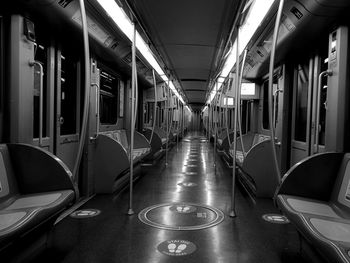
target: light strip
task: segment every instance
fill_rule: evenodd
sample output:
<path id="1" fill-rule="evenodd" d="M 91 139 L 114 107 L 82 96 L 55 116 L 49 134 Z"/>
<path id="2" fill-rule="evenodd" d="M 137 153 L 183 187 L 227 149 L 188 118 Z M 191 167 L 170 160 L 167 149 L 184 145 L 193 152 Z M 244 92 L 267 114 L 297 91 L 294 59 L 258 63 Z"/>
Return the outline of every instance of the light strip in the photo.
<path id="1" fill-rule="evenodd" d="M 241 54 L 244 50 L 249 41 L 259 26 L 275 0 L 269 0 L 259 1 L 255 0 L 252 6 L 249 14 L 244 24 L 239 28 L 240 34 L 240 41 L 239 46 L 240 48 L 239 53 Z M 228 56 L 221 73 L 220 76 L 226 78 L 236 62 L 236 52 L 235 52 L 237 44 L 235 39 L 233 46 L 229 55 Z"/>
<path id="2" fill-rule="evenodd" d="M 240 32 L 240 41 L 239 46 L 240 48 L 239 53 L 242 53 L 246 47 L 249 41 L 257 29 L 260 25 L 265 16 L 273 4 L 274 0 L 268 0 L 260 1 L 256 0 L 250 5 L 252 5 L 246 20 L 244 24 L 239 28 Z M 226 60 L 222 70 L 219 76 L 226 79 L 236 62 L 236 52 L 237 41 L 235 40 L 232 48 Z M 216 94 L 216 90 L 213 89 L 207 101 L 209 105 Z M 218 83 L 218 90 L 220 90 L 223 82 L 220 80 Z M 216 85 L 214 82 L 214 87 Z"/>
<path id="3" fill-rule="evenodd" d="M 122 8 L 120 8 L 114 0 L 96 0 L 111 18 L 124 34 L 128 37 L 130 41 L 132 41 L 133 33 L 133 29 L 134 25 L 133 24 Z M 168 82 L 168 78 L 165 74 L 163 70 L 158 63 L 149 47 L 139 33 L 137 31 L 136 36 L 136 46 L 139 51 L 148 62 L 165 82 Z M 170 80 L 169 86 L 184 105 L 185 103 L 182 97 L 175 88 L 174 84 Z"/>

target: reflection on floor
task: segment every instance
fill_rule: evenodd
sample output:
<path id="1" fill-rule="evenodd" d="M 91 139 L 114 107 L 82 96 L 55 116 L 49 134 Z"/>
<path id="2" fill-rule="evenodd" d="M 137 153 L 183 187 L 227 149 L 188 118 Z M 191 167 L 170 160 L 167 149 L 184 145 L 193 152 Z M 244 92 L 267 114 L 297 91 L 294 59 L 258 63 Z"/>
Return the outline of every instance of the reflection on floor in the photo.
<path id="1" fill-rule="evenodd" d="M 168 152 L 168 166 L 165 166 L 165 157 L 156 166 L 143 168 L 144 174 L 134 186 L 134 197 L 133 208 L 136 214 L 127 216 L 129 194 L 127 190 L 116 198 L 110 195 L 97 195 L 79 209 L 93 208 L 102 211 L 97 216 L 78 219 L 69 216 L 56 225 L 46 255 L 51 255 L 48 262 L 153 262 L 235 262 L 239 263 L 258 262 L 302 262 L 298 255 L 299 243 L 297 232 L 291 224 L 272 224 L 262 218 L 263 214 L 278 213 L 271 200 L 262 199 L 253 204 L 248 196 L 237 186 L 236 197 L 236 218 L 228 217 L 231 207 L 231 171 L 224 166 L 219 157 L 216 157 L 216 166 L 214 167 L 213 147 L 200 134 L 192 133 L 187 136 Z M 217 209 L 225 215 L 219 223 L 200 229 L 187 229 L 188 226 L 205 225 L 215 219 Z M 158 209 L 145 210 L 147 219 L 157 222 L 156 227 L 139 221 L 138 213 L 150 206 L 154 206 Z M 186 226 L 185 229 L 179 230 L 176 226 Z M 175 226 L 169 229 L 167 226 Z"/>

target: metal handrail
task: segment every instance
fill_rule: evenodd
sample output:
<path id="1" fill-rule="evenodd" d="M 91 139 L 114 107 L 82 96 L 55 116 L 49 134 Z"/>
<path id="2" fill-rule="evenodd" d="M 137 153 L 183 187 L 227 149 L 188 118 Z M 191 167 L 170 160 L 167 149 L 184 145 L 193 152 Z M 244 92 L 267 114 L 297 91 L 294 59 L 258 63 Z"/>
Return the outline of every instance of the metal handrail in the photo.
<path id="1" fill-rule="evenodd" d="M 320 152 L 319 151 L 319 141 L 320 123 L 319 125 L 320 119 L 320 97 L 322 86 L 321 87 L 322 77 L 325 76 L 330 76 L 333 74 L 332 70 L 328 70 L 321 72 L 318 77 L 318 81 L 317 98 L 316 120 L 315 135 L 316 153 Z"/>
<path id="2" fill-rule="evenodd" d="M 273 82 L 274 64 L 275 54 L 277 41 L 278 37 L 278 33 L 284 2 L 284 0 L 280 0 L 277 14 L 274 29 L 272 45 L 270 58 L 269 71 L 269 84 L 268 88 L 269 92 L 268 100 L 269 110 L 269 120 L 271 139 L 271 145 L 274 163 L 275 168 L 276 172 L 276 180 L 279 185 L 281 181 L 281 175 L 279 167 L 275 145 L 275 130 L 273 124 L 274 124 L 273 119 L 273 97 L 272 99 L 273 93 Z"/>
<path id="3" fill-rule="evenodd" d="M 235 206 L 235 195 L 236 167 L 236 160 L 237 140 L 237 126 L 238 110 L 237 112 L 238 98 L 239 100 L 238 94 L 239 88 L 238 90 L 239 82 L 239 62 L 240 64 L 239 57 L 239 37 L 240 33 L 239 32 L 239 28 L 237 28 L 237 35 L 236 39 L 237 43 L 236 50 L 236 87 L 235 106 L 236 108 L 234 112 L 234 138 L 233 142 L 234 146 L 233 148 L 233 152 L 232 179 L 232 185 L 231 202 L 231 206 L 230 217 L 236 217 Z"/>
<path id="4" fill-rule="evenodd" d="M 129 215 L 133 215 L 134 214 L 133 207 L 133 152 L 134 140 L 135 118 L 135 99 L 134 101 L 135 95 L 135 91 L 137 83 L 137 78 L 136 57 L 136 25 L 134 24 L 133 36 L 132 45 L 132 79 L 131 100 L 131 122 L 130 147 L 129 154 L 130 172 L 129 193 L 129 206 L 127 214 Z"/>
<path id="5" fill-rule="evenodd" d="M 89 111 L 90 89 L 90 56 L 89 45 L 88 30 L 86 14 L 84 0 L 79 0 L 80 10 L 81 14 L 82 22 L 84 49 L 84 59 L 85 69 L 84 67 L 85 75 L 85 84 L 84 82 L 85 90 L 84 104 L 82 122 L 80 134 L 78 150 L 76 160 L 74 165 L 73 174 L 73 180 L 77 185 L 78 176 L 78 172 L 85 142 L 86 131 L 87 129 Z"/>
<path id="6" fill-rule="evenodd" d="M 242 133 L 241 115 L 241 105 L 236 105 L 236 107 L 238 110 L 238 124 L 239 128 L 240 136 L 239 136 L 241 144 L 241 148 L 243 153 L 244 159 L 246 156 L 246 154 L 243 142 Z M 247 51 L 247 49 L 245 49 L 242 62 L 240 75 L 239 79 L 239 83 L 238 90 L 239 88 L 238 95 L 239 96 L 238 101 L 240 104 L 241 100 L 241 88 L 243 76 L 244 67 L 246 59 Z"/>
<path id="7" fill-rule="evenodd" d="M 155 100 L 154 103 L 154 112 L 153 121 L 152 130 L 149 143 L 151 143 L 153 137 L 156 121 L 156 117 L 157 101 L 157 96 L 156 81 L 154 69 L 152 69 L 153 78 L 154 88 L 154 97 L 155 95 L 154 100 Z"/>

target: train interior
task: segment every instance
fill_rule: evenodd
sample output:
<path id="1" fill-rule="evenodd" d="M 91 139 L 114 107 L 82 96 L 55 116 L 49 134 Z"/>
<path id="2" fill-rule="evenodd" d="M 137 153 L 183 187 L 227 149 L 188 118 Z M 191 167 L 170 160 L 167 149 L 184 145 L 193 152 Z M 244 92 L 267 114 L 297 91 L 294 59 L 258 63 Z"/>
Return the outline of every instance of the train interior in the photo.
<path id="1" fill-rule="evenodd" d="M 350 18 L 350 2 L 346 0 L 178 0 L 14 0 L 0 3 L 0 262 L 159 262 L 320 263 L 350 263 Z"/>

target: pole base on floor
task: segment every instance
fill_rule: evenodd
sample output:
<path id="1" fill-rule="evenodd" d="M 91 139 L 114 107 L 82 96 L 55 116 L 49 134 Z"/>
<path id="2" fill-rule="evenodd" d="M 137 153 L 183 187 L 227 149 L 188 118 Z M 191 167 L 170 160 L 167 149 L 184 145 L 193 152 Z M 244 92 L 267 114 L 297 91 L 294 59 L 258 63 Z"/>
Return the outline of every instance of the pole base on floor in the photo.
<path id="1" fill-rule="evenodd" d="M 229 216 L 233 218 L 237 216 L 235 211 L 233 209 L 229 214 Z"/>
<path id="2" fill-rule="evenodd" d="M 133 215 L 134 213 L 133 209 L 130 208 L 127 213 L 129 215 Z"/>

